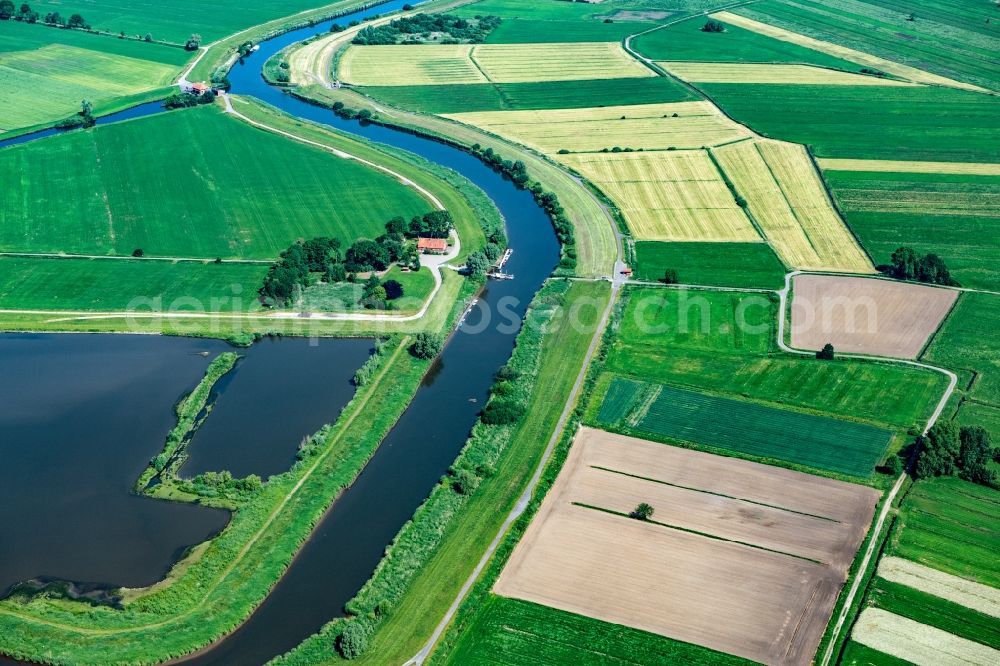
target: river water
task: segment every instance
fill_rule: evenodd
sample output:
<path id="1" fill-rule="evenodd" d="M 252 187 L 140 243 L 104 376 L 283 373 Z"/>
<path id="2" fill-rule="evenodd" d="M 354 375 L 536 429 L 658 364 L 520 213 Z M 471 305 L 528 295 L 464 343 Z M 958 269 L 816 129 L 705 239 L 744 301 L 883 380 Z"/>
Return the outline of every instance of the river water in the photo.
<path id="1" fill-rule="evenodd" d="M 413 513 L 460 451 L 488 394 L 496 370 L 508 360 L 527 305 L 558 262 L 559 247 L 549 220 L 528 192 L 519 189 L 466 152 L 439 142 L 388 128 L 342 120 L 329 111 L 298 100 L 266 84 L 260 76 L 260 68 L 268 57 L 290 44 L 327 31 L 332 22 L 344 23 L 402 7 L 403 0 L 396 0 L 311 27 L 287 33 L 261 44 L 260 50 L 230 72 L 234 93 L 257 97 L 293 115 L 326 124 L 340 130 L 404 149 L 463 174 L 486 192 L 504 216 L 513 255 L 506 268 L 516 279 L 490 283 L 480 300 L 423 381 L 416 396 L 355 483 L 331 507 L 278 585 L 247 623 L 213 648 L 184 663 L 243 666 L 259 665 L 297 645 L 331 619 L 342 614 L 342 608 L 372 574 L 387 545 Z M 134 476 L 127 476 L 119 482 L 130 483 Z"/>

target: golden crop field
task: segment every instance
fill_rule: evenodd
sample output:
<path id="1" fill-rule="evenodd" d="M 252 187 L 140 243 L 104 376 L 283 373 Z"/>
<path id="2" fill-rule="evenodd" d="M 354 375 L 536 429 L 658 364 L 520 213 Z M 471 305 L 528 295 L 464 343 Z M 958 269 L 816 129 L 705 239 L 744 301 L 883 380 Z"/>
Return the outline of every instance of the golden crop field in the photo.
<path id="1" fill-rule="evenodd" d="M 650 77 L 657 76 L 654 72 L 627 54 L 618 42 L 579 42 L 573 43 L 489 44 L 478 45 L 473 48 L 471 56 L 490 80 L 499 83 Z"/>
<path id="2" fill-rule="evenodd" d="M 969 175 L 1000 176 L 1000 163 L 968 163 L 913 161 L 853 159 L 845 158 L 820 158 L 816 160 L 822 169 L 835 171 L 887 172 L 896 173 L 915 173 Z"/>
<path id="3" fill-rule="evenodd" d="M 900 81 L 806 65 L 792 64 L 729 63 L 660 61 L 656 63 L 679 78 L 689 81 L 703 83 L 721 83 L 827 85 L 876 86 L 905 86 L 912 87 L 921 85 L 912 82 Z"/>
<path id="4" fill-rule="evenodd" d="M 634 237 L 641 240 L 682 241 L 763 241 L 736 201 L 707 153 L 701 150 L 619 153 L 582 153 L 554 156 L 561 162 L 573 168 L 604 192 L 621 211 Z"/>
<path id="5" fill-rule="evenodd" d="M 455 120 L 475 126 L 545 153 L 556 153 L 560 150 L 591 152 L 617 147 L 639 149 L 698 148 L 717 145 L 753 136 L 750 130 L 730 120 L 709 102 L 681 102 L 673 103 L 570 109 L 471 112 L 444 115 Z"/>
<path id="6" fill-rule="evenodd" d="M 945 77 L 867 53 L 814 38 L 732 13 L 727 11 L 712 13 L 711 17 L 729 24 L 776 39 L 808 48 L 882 71 L 914 82 L 935 85 L 939 85 L 981 92 L 989 92 L 984 88 Z"/>
<path id="7" fill-rule="evenodd" d="M 920 666 L 994 666 L 1000 662 L 1000 651 L 973 641 L 965 639 L 931 626 L 870 606 L 861 613 L 852 632 L 852 637 L 855 641 L 873 649 Z"/>
<path id="8" fill-rule="evenodd" d="M 747 200 L 749 210 L 766 237 L 785 264 L 794 268 L 865 273 L 875 272 L 870 261 L 834 209 L 804 148 L 800 145 L 768 140 L 757 140 L 750 142 L 742 142 L 713 149 L 713 153 L 739 193 Z"/>
<path id="9" fill-rule="evenodd" d="M 457 44 L 453 45 L 402 45 L 350 46 L 341 57 L 338 66 L 338 78 L 345 82 L 360 85 L 385 86 L 485 83 L 489 81 L 470 59 L 471 45 Z"/>
<path id="10" fill-rule="evenodd" d="M 647 631 L 765 663 L 807 666 L 813 657 L 851 563 L 872 518 L 879 491 L 866 487 L 747 461 L 581 428 L 557 479 L 493 587 L 496 593 Z M 642 501 L 655 509 L 651 521 L 634 520 L 627 515 Z"/>

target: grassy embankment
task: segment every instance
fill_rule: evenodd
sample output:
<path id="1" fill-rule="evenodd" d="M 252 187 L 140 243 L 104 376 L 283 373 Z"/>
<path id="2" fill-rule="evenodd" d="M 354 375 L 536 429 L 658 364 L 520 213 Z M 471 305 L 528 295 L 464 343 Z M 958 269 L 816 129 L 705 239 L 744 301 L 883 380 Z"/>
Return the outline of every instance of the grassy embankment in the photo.
<path id="1" fill-rule="evenodd" d="M 180 562 L 164 582 L 142 590 L 126 590 L 123 610 L 64 600 L 11 598 L 0 602 L 0 652 L 45 663 L 103 664 L 107 663 L 154 664 L 194 651 L 239 626 L 266 596 L 333 499 L 354 480 L 406 406 L 432 362 L 419 360 L 405 351 L 411 339 L 403 335 L 371 382 L 360 388 L 334 424 L 324 427 L 301 449 L 299 461 L 289 471 L 273 477 L 236 512 L 227 528 L 204 548 L 197 548 L 191 559 Z M 453 323 L 463 308 L 457 303 L 448 320 Z"/>
<path id="2" fill-rule="evenodd" d="M 634 287 L 626 291 L 627 303 L 618 326 L 618 334 L 610 345 L 608 359 L 587 411 L 587 423 L 598 423 L 600 407 L 616 377 L 690 389 L 707 395 L 747 401 L 781 410 L 832 417 L 892 430 L 896 435 L 889 451 L 902 447 L 909 429 L 921 426 L 942 392 L 945 380 L 937 373 L 885 363 L 854 360 L 820 362 L 808 357 L 781 353 L 775 346 L 777 304 L 773 295 L 732 292 L 711 292 Z M 711 452 L 744 457 L 795 468 L 776 441 L 773 452 L 763 459 L 714 445 Z M 706 448 L 704 445 L 642 431 L 644 437 Z M 869 473 L 857 473 L 848 480 L 883 483 L 883 477 L 872 477 Z M 865 456 L 870 464 L 885 445 L 881 442 Z M 816 474 L 815 467 L 803 470 Z"/>
<path id="3" fill-rule="evenodd" d="M 516 423 L 501 425 L 476 424 L 471 438 L 452 468 L 474 471 L 481 480 L 472 493 L 457 492 L 454 476 L 440 483 L 400 533 L 374 576 L 347 607 L 370 633 L 368 650 L 356 661 L 363 664 L 402 663 L 416 653 L 433 630 L 520 495 L 556 426 L 610 294 L 607 284 L 557 281 L 548 283 L 535 299 L 508 366 L 517 377 L 496 384 L 492 401 L 516 401 L 524 407 Z M 339 662 L 339 657 L 330 649 L 344 622 L 335 621 L 277 662 L 283 666 Z"/>
<path id="4" fill-rule="evenodd" d="M 195 431 L 209 414 L 212 408 L 209 399 L 213 387 L 222 377 L 234 368 L 240 357 L 236 352 L 223 352 L 210 363 L 202 379 L 193 391 L 180 400 L 176 405 L 177 425 L 168 433 L 163 450 L 153 458 L 137 480 L 134 487 L 136 492 L 153 497 L 178 501 L 190 501 L 221 508 L 236 509 L 248 497 L 230 496 L 205 497 L 177 488 L 180 481 L 177 472 L 187 458 L 186 448 Z M 158 482 L 150 486 L 154 480 Z"/>

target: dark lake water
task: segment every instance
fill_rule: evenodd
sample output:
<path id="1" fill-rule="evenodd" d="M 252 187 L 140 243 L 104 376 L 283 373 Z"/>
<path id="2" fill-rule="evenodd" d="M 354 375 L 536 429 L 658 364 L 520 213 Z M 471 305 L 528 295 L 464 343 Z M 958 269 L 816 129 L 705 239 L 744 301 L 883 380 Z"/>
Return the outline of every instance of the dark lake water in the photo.
<path id="1" fill-rule="evenodd" d="M 530 196 L 465 152 L 442 143 L 387 128 L 342 120 L 327 110 L 307 104 L 267 85 L 258 74 L 265 60 L 283 47 L 329 29 L 331 21 L 287 34 L 261 44 L 261 49 L 230 73 L 234 93 L 255 96 L 296 116 L 324 123 L 341 130 L 410 151 L 465 175 L 488 194 L 505 217 L 510 245 L 515 251 L 505 270 L 514 274 L 515 280 L 491 283 L 462 327 L 454 334 L 412 402 L 355 483 L 333 504 L 274 591 L 245 625 L 207 652 L 184 663 L 253 666 L 293 648 L 329 620 L 342 614 L 343 607 L 371 575 L 386 548 L 460 451 L 485 400 L 497 369 L 508 360 L 527 305 L 558 262 L 559 248 L 550 221 Z M 402 0 L 395 0 L 374 8 L 335 19 L 339 24 L 401 7 Z M 254 442 L 227 442 L 237 454 L 253 456 Z M 203 437 L 223 407 L 221 401 L 197 437 Z M 260 409 L 244 414 L 234 413 L 234 421 L 259 419 Z M 65 546 L 53 556 L 53 563 L 64 562 L 72 555 Z M 217 460 L 231 469 L 236 463 L 221 454 Z M 133 463 L 139 471 L 149 455 L 145 454 Z M 195 446 L 186 474 L 195 469 Z M 130 485 L 134 474 L 119 481 Z"/>

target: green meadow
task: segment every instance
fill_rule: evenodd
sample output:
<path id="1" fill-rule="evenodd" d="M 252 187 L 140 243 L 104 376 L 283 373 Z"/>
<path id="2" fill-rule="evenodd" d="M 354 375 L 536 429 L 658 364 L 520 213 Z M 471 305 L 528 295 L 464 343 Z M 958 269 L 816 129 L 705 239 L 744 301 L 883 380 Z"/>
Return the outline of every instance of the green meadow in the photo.
<path id="1" fill-rule="evenodd" d="M 803 34 L 995 90 L 1000 86 L 1000 62 L 996 57 L 996 41 L 1000 36 L 994 3 L 960 0 L 922 0 L 918 2 L 899 0 L 875 0 L 864 2 L 849 0 L 797 0 L 793 2 L 765 0 L 732 10 L 739 14 Z M 915 21 L 905 20 L 913 12 Z"/>
<path id="2" fill-rule="evenodd" d="M 551 665 L 603 666 L 609 664 L 642 664 L 652 666 L 670 666 L 681 663 L 693 666 L 741 666 L 753 663 L 744 659 L 625 626 L 612 624 L 529 602 L 490 595 L 467 627 L 445 663 L 475 666 L 497 665 L 516 666 L 529 663 Z"/>
<path id="3" fill-rule="evenodd" d="M 158 90 L 172 83 L 191 54 L 179 48 L 96 35 L 74 30 L 64 30 L 12 21 L 0 22 L 0 132 L 52 123 L 78 112 L 83 99 L 90 100 L 96 112 L 111 111 L 123 104 L 123 99 Z"/>
<path id="4" fill-rule="evenodd" d="M 970 483 L 954 477 L 942 477 L 916 482 L 906 496 L 900 508 L 899 519 L 888 548 L 888 553 L 918 562 L 927 566 L 994 587 L 1000 587 L 1000 561 L 996 556 L 1000 543 L 1000 493 L 995 489 Z"/>
<path id="5" fill-rule="evenodd" d="M 726 30 L 722 33 L 708 33 L 701 30 L 706 21 L 706 17 L 696 17 L 648 33 L 635 39 L 632 45 L 642 54 L 654 60 L 706 62 L 793 63 L 810 64 L 856 72 L 861 66 L 817 51 L 762 35 L 736 26 L 725 24 Z"/>
<path id="6" fill-rule="evenodd" d="M 610 346 L 606 368 L 595 389 L 595 399 L 603 398 L 614 376 L 732 395 L 777 407 L 786 406 L 801 410 L 900 429 L 921 426 L 941 395 L 947 381 L 938 373 L 893 364 L 846 360 L 824 362 L 808 357 L 775 351 L 775 319 L 778 311 L 773 295 L 649 288 L 629 289 L 628 301 L 622 313 L 618 334 Z"/>
<path id="7" fill-rule="evenodd" d="M 231 312 L 257 309 L 256 293 L 268 268 L 268 264 L 179 262 L 144 259 L 96 259 L 17 257 L 0 257 L 0 309 L 24 309 L 121 310 L 133 308 L 140 310 Z"/>
<path id="8" fill-rule="evenodd" d="M 884 87 L 854 86 L 722 84 L 703 84 L 698 86 L 730 115 L 766 136 L 809 145 L 817 156 L 846 158 L 972 162 L 1000 162 L 1000 99 L 982 94 L 938 87 Z"/>
<path id="9" fill-rule="evenodd" d="M 1000 408 L 1000 337 L 989 332 L 996 330 L 996 323 L 1000 317 L 1000 294 L 966 293 L 961 295 L 956 305 L 923 355 L 923 360 L 955 370 L 969 371 L 974 378 L 967 396 L 973 399 Z M 994 431 L 995 436 L 1000 438 L 1000 431 Z"/>
<path id="10" fill-rule="evenodd" d="M 643 280 L 662 280 L 666 269 L 676 270 L 679 283 L 747 288 L 780 289 L 783 285 L 786 270 L 767 243 L 719 243 L 636 241 L 635 246 L 635 278 Z"/>
<path id="11" fill-rule="evenodd" d="M 909 246 L 921 254 L 932 252 L 942 257 L 957 280 L 966 287 L 1000 291 L 1000 268 L 996 261 L 997 248 L 1000 243 L 1000 177 L 976 175 L 826 171 L 824 175 L 846 220 L 877 263 L 888 263 L 892 254 L 899 246 Z"/>
<path id="12" fill-rule="evenodd" d="M 472 84 L 364 87 L 360 89 L 364 94 L 402 108 L 430 113 L 453 113 L 471 111 L 533 109 L 578 108 L 607 105 L 630 104 L 647 104 L 693 100 L 698 98 L 690 89 L 672 79 L 664 77 L 637 77 L 639 78 L 498 84 Z"/>
<path id="13" fill-rule="evenodd" d="M 252 127 L 211 106 L 167 113 L 52 137 L 0 150 L 0 181 L 17 184 L 0 192 L 0 214 L 5 220 L 0 232 L 0 251 L 46 252 L 127 256 L 140 247 L 147 256 L 271 259 L 298 239 L 331 235 L 348 245 L 359 237 L 377 237 L 389 218 L 428 212 L 432 207 L 416 191 L 369 167 Z"/>

